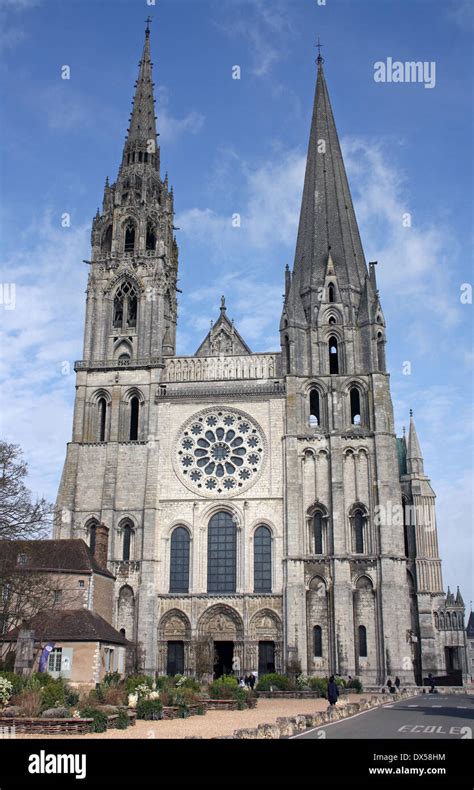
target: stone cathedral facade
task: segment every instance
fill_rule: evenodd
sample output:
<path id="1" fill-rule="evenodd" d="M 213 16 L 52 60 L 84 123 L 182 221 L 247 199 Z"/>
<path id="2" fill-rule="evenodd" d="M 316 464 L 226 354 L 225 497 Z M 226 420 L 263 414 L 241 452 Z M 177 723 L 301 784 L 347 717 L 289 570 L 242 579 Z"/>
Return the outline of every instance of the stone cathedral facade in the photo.
<path id="1" fill-rule="evenodd" d="M 82 537 L 92 545 L 108 531 L 108 566 L 116 578 L 114 625 L 141 648 L 143 670 L 150 672 L 264 673 L 298 667 L 309 676 L 335 673 L 360 677 L 365 685 L 381 684 L 389 674 L 411 684 L 429 673 L 445 675 L 452 670 L 465 670 L 462 598 L 443 592 L 432 489 L 426 476 L 413 419 L 407 440 L 396 438 L 385 354 L 386 328 L 373 266 L 365 260 L 326 85 L 322 58 L 318 58 L 317 82 L 294 267 L 286 272 L 285 300 L 280 324 L 281 350 L 271 353 L 253 353 L 229 318 L 224 298 L 217 319 L 193 356 L 176 355 L 178 248 L 174 235 L 174 193 L 160 173 L 150 53 L 150 33 L 147 29 L 128 133 L 116 183 L 106 182 L 103 204 L 93 220 L 83 359 L 76 364 L 77 379 L 73 429 L 59 491 L 55 537 Z"/>

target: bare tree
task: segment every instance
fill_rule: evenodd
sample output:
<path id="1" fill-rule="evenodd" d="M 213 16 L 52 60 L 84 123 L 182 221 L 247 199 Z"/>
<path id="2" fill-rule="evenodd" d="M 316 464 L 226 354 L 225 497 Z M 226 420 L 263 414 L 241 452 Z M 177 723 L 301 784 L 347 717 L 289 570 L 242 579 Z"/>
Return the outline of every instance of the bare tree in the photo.
<path id="1" fill-rule="evenodd" d="M 28 473 L 28 467 L 19 446 L 0 441 L 0 540 L 28 539 L 45 537 L 50 527 L 53 510 L 53 506 L 43 498 L 33 501 L 31 493 L 24 483 Z"/>

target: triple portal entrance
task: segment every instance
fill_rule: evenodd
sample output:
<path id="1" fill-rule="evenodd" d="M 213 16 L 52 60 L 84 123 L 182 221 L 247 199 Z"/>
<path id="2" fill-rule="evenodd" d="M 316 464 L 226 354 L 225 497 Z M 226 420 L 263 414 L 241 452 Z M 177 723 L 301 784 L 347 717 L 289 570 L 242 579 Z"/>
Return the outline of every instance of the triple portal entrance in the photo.
<path id="1" fill-rule="evenodd" d="M 213 642 L 214 650 L 214 678 L 216 679 L 224 675 L 240 674 L 239 662 L 234 659 L 234 641 L 218 641 Z M 184 641 L 168 641 L 167 660 L 166 670 L 168 675 L 185 674 Z M 271 641 L 259 641 L 258 646 L 258 674 L 261 676 L 275 671 L 275 643 Z"/>

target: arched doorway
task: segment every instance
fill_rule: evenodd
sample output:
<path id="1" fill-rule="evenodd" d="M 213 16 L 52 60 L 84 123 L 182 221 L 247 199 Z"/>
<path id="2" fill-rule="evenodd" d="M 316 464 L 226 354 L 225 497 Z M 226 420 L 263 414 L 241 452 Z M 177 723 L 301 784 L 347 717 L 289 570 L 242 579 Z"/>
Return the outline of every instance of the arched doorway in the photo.
<path id="1" fill-rule="evenodd" d="M 213 644 L 213 677 L 217 678 L 225 675 L 240 674 L 243 670 L 243 623 L 239 614 L 233 609 L 225 605 L 218 604 L 207 610 L 200 619 L 198 629 L 201 636 Z"/>

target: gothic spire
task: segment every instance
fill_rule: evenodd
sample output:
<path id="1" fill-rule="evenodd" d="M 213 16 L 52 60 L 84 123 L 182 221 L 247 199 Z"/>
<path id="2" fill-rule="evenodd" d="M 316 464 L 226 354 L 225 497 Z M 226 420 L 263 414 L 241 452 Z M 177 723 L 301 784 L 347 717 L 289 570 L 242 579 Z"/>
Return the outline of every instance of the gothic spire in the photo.
<path id="1" fill-rule="evenodd" d="M 345 288 L 349 285 L 362 290 L 367 273 L 367 269 L 334 119 L 323 69 L 323 58 L 319 55 L 317 59 L 317 80 L 298 233 L 294 269 L 294 274 L 300 293 L 323 286 L 328 256 L 331 255 L 340 287 Z"/>
<path id="2" fill-rule="evenodd" d="M 410 412 L 410 422 L 407 455 L 407 470 L 409 474 L 425 475 L 424 474 L 423 458 L 414 422 L 412 409 Z"/>
<path id="3" fill-rule="evenodd" d="M 139 65 L 138 79 L 135 85 L 135 92 L 132 111 L 124 149 L 122 165 L 124 166 L 138 163 L 152 162 L 157 170 L 159 166 L 154 95 L 153 91 L 152 66 L 150 50 L 150 35 L 149 20 L 147 20 L 147 27 L 145 33 L 145 39 L 142 56 Z"/>

